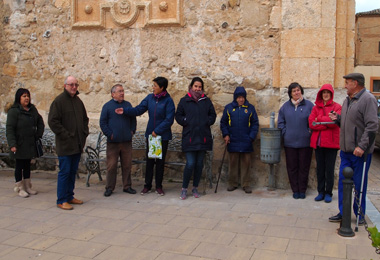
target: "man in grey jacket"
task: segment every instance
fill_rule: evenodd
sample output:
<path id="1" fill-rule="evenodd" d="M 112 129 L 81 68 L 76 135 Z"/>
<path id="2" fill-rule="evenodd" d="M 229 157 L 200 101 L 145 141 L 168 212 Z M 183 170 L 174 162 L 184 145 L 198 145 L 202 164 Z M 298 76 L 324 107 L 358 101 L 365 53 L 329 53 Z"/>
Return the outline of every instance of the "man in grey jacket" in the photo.
<path id="1" fill-rule="evenodd" d="M 371 163 L 372 155 L 374 148 L 374 143 L 369 148 L 369 132 L 376 132 L 378 128 L 377 103 L 376 99 L 371 93 L 367 92 L 364 86 L 365 80 L 363 74 L 359 73 L 351 73 L 343 77 L 348 96 L 344 102 L 342 107 L 341 116 L 332 111 L 329 115 L 331 120 L 335 121 L 339 124 L 341 129 L 340 134 L 340 155 L 341 161 L 339 175 L 338 191 L 339 207 L 339 213 L 329 218 L 329 222 L 340 222 L 342 218 L 343 198 L 343 186 L 342 181 L 344 178 L 342 172 L 345 167 L 351 167 L 354 172 L 352 179 L 354 182 L 356 194 L 360 193 L 362 178 L 364 163 L 364 152 L 368 151 L 363 187 L 362 200 L 360 203 L 362 210 L 359 219 L 359 224 L 364 224 L 366 194 L 368 178 L 368 171 Z M 358 218 L 358 208 L 357 201 L 354 199 L 354 212 Z"/>

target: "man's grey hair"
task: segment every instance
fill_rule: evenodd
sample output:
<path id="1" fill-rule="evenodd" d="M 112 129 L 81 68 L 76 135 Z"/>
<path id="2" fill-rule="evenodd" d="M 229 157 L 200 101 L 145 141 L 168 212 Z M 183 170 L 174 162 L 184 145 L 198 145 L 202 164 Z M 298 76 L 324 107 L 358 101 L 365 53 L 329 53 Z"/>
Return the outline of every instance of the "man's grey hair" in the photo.
<path id="1" fill-rule="evenodd" d="M 115 92 L 117 87 L 124 87 L 122 85 L 118 83 L 119 84 L 115 84 L 111 89 L 111 94 Z"/>

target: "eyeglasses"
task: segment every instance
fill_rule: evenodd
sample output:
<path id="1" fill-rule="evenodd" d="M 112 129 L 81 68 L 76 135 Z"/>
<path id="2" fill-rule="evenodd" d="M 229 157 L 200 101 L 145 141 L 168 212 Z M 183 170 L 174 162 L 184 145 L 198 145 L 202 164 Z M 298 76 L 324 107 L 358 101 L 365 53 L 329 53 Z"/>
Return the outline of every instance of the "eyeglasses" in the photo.
<path id="1" fill-rule="evenodd" d="M 79 84 L 77 83 L 73 83 L 69 84 L 65 84 L 71 87 L 79 87 Z"/>

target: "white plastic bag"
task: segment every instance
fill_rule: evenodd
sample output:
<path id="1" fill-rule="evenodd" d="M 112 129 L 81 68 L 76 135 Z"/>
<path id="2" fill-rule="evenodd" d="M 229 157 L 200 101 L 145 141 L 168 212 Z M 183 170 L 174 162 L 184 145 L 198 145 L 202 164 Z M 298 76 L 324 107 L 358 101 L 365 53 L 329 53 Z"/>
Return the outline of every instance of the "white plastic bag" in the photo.
<path id="1" fill-rule="evenodd" d="M 149 135 L 148 142 L 149 145 L 148 158 L 153 159 L 162 159 L 162 147 L 161 136 L 158 136 L 154 137 L 151 135 Z"/>

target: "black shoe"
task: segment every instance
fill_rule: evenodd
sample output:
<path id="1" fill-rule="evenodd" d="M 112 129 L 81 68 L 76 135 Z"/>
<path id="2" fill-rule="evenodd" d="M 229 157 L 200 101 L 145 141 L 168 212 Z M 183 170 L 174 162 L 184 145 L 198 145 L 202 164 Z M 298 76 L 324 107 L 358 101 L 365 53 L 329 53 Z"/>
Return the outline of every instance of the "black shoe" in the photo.
<path id="1" fill-rule="evenodd" d="M 298 192 L 294 192 L 293 195 L 294 200 L 295 199 L 299 199 L 300 197 L 300 193 Z"/>
<path id="2" fill-rule="evenodd" d="M 104 196 L 107 197 L 112 196 L 110 195 L 114 192 L 110 189 L 106 189 L 105 193 L 104 191 Z"/>
<path id="3" fill-rule="evenodd" d="M 365 222 L 364 219 L 360 219 L 358 223 L 360 226 L 364 225 Z"/>
<path id="4" fill-rule="evenodd" d="M 136 190 L 132 189 L 134 188 L 128 187 L 127 189 L 123 189 L 123 193 L 124 192 L 131 194 L 136 194 Z"/>
<path id="5" fill-rule="evenodd" d="M 339 212 L 338 214 L 329 218 L 329 221 L 332 222 L 341 222 L 342 218 L 342 216 Z"/>
<path id="6" fill-rule="evenodd" d="M 306 197 L 305 193 L 299 193 L 299 198 L 301 199 L 305 199 Z"/>

